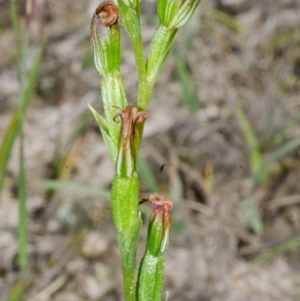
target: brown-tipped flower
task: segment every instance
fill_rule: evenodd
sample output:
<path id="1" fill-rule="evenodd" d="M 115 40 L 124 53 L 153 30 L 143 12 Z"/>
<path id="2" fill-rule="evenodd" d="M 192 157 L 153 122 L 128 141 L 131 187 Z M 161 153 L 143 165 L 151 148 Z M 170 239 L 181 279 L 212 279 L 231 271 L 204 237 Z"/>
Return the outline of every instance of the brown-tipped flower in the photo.
<path id="1" fill-rule="evenodd" d="M 114 2 L 107 1 L 98 6 L 93 16 L 91 23 L 91 35 L 93 44 L 94 52 L 94 58 L 96 67 L 100 74 L 103 76 L 115 71 L 119 71 L 120 67 L 121 48 L 120 47 L 120 33 L 118 23 L 119 13 L 117 7 L 112 3 Z"/>
<path id="2" fill-rule="evenodd" d="M 147 117 L 146 113 L 142 111 L 138 112 L 136 107 L 131 106 L 127 105 L 125 109 L 117 108 L 118 110 L 113 119 L 116 123 L 118 118 L 122 119 L 121 120 L 121 130 L 119 150 L 118 154 L 116 167 L 117 171 L 117 175 L 127 177 L 133 176 L 136 170 L 137 150 L 137 144 L 139 140 L 137 134 L 138 136 L 138 132 L 136 129 L 136 123 L 143 123 Z"/>
<path id="3" fill-rule="evenodd" d="M 154 256 L 157 256 L 164 253 L 168 245 L 169 239 L 170 230 L 171 222 L 171 217 L 170 213 L 172 209 L 173 205 L 171 201 L 165 197 L 157 195 L 158 194 L 153 194 L 148 197 L 141 200 L 140 204 L 147 201 L 151 202 L 153 207 L 153 211 L 149 221 L 148 233 L 147 242 L 147 246 L 146 248 L 148 252 Z"/>

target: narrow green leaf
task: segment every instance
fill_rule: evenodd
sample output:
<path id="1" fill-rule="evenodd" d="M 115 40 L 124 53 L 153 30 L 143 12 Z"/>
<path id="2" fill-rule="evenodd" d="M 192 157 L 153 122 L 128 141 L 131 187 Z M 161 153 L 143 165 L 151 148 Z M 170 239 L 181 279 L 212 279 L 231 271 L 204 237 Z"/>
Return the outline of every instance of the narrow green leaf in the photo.
<path id="1" fill-rule="evenodd" d="M 241 32 L 243 30 L 243 26 L 242 25 L 237 19 L 222 11 L 218 10 L 213 10 L 212 12 L 212 16 L 218 21 L 224 24 L 225 25 L 229 28 L 237 32 Z"/>
<path id="2" fill-rule="evenodd" d="M 182 57 L 177 49 L 175 49 L 175 58 L 176 56 L 175 63 L 176 73 L 181 84 L 184 94 L 185 101 L 187 102 L 191 114 L 196 114 L 198 110 L 198 105 L 197 100 L 195 96 L 191 78 L 186 68 L 185 63 Z"/>
<path id="3" fill-rule="evenodd" d="M 1 192 L 4 181 L 6 174 L 6 170 L 8 162 L 15 139 L 19 132 L 19 108 L 16 108 L 14 112 L 8 127 L 4 135 L 0 148 L 0 192 Z M 37 77 L 41 62 L 42 56 L 42 51 L 40 51 L 35 59 L 34 64 L 28 76 L 28 82 L 26 87 L 23 93 L 23 107 L 24 113 L 28 107 L 36 82 Z"/>
<path id="4" fill-rule="evenodd" d="M 260 215 L 257 209 L 251 200 L 244 200 L 241 204 L 242 207 L 250 223 L 251 227 L 255 233 L 255 234 L 259 236 L 262 235 L 262 234 L 264 230 L 264 226 Z"/>
<path id="5" fill-rule="evenodd" d="M 23 153 L 23 148 L 21 145 L 20 153 L 21 151 L 20 157 L 19 168 L 18 191 L 18 209 L 19 213 L 18 230 L 18 260 L 20 268 L 21 274 L 21 281 L 24 282 L 25 280 L 25 270 L 27 263 L 27 230 L 26 215 L 27 217 L 26 210 L 26 184 L 25 173 Z"/>
<path id="6" fill-rule="evenodd" d="M 22 283 L 19 283 L 15 284 L 9 294 L 8 301 L 20 301 L 24 292 L 24 287 Z"/>
<path id="7" fill-rule="evenodd" d="M 236 115 L 243 131 L 244 136 L 246 141 L 247 142 L 250 154 L 250 166 L 252 173 L 254 173 L 261 168 L 261 154 L 259 149 L 259 145 L 254 132 L 250 123 L 242 108 L 238 107 L 236 110 Z"/>
<path id="8" fill-rule="evenodd" d="M 109 201 L 110 199 L 110 193 L 108 190 L 104 190 L 87 186 L 81 184 L 64 181 L 45 179 L 41 179 L 36 182 L 36 183 L 48 189 L 76 194 L 80 194 L 92 197 L 95 197 Z"/>
<path id="9" fill-rule="evenodd" d="M 103 139 L 111 157 L 115 165 L 118 153 L 118 149 L 117 146 L 113 141 L 109 135 L 106 125 L 106 122 L 104 118 L 99 114 L 97 112 L 92 106 L 88 104 L 89 109 L 90 109 L 94 116 L 97 122 L 101 132 Z"/>
<path id="10" fill-rule="evenodd" d="M 254 185 L 256 185 L 264 181 L 268 175 L 273 164 L 290 152 L 300 146 L 300 138 L 297 138 L 293 140 L 288 142 L 275 151 L 265 159 L 258 170 L 254 174 L 252 178 Z"/>
<path id="11" fill-rule="evenodd" d="M 274 139 L 274 143 L 277 145 L 281 145 L 285 138 L 285 137 L 289 130 L 293 128 L 295 125 L 299 123 L 300 119 L 300 110 L 297 110 L 287 121 L 284 126 L 282 130 L 278 133 L 276 135 Z"/>

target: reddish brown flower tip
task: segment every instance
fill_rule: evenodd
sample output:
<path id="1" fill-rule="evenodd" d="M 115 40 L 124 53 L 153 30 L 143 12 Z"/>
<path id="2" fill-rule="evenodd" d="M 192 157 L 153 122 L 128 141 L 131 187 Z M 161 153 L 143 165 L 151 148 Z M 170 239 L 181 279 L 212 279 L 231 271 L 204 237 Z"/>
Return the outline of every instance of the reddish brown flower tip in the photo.
<path id="1" fill-rule="evenodd" d="M 170 200 L 165 197 L 161 196 L 157 194 L 154 194 L 142 199 L 139 203 L 141 204 L 145 202 L 149 201 L 152 203 L 153 209 L 153 215 L 156 216 L 163 216 L 163 220 L 164 227 L 165 229 L 169 227 L 170 221 L 170 212 L 173 208 L 173 204 Z"/>
<path id="2" fill-rule="evenodd" d="M 107 27 L 111 26 L 116 23 L 119 17 L 119 13 L 117 8 L 113 3 L 113 2 L 108 1 L 101 4 L 96 8 L 95 15 L 96 15 L 100 18 L 103 25 Z"/>
<path id="3" fill-rule="evenodd" d="M 168 244 L 171 224 L 171 216 L 170 212 L 174 206 L 171 201 L 165 197 L 160 196 L 156 194 L 154 194 L 140 200 L 140 204 L 148 201 L 152 203 L 153 209 L 151 216 L 149 220 L 148 234 L 147 243 L 147 248 L 151 254 L 157 255 L 158 254 L 164 253 L 166 249 Z"/>
<path id="4" fill-rule="evenodd" d="M 165 197 L 161 196 L 157 194 L 154 194 L 142 199 L 140 202 L 140 204 L 150 201 L 155 209 L 160 210 L 161 208 L 164 210 L 171 211 L 173 207 L 173 203 L 168 199 Z"/>
<path id="5" fill-rule="evenodd" d="M 116 114 L 112 117 L 114 122 L 121 122 L 121 126 L 120 141 L 119 151 L 117 159 L 117 175 L 125 175 L 129 177 L 135 173 L 136 169 L 137 151 L 136 147 L 138 139 L 138 132 L 136 128 L 136 123 L 141 123 L 145 121 L 147 116 L 146 112 L 142 111 L 138 112 L 137 108 L 129 105 L 128 104 L 124 110 L 120 108 L 115 106 L 117 110 Z"/>

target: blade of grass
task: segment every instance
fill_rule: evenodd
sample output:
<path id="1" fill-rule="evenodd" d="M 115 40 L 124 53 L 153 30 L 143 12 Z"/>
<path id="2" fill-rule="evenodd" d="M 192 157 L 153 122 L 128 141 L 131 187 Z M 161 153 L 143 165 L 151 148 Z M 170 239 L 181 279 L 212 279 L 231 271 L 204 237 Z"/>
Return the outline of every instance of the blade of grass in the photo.
<path id="1" fill-rule="evenodd" d="M 18 110 L 17 133 L 20 137 L 19 152 L 19 164 L 18 187 L 18 216 L 19 214 L 17 234 L 18 240 L 18 262 L 20 270 L 20 281 L 22 286 L 25 287 L 26 277 L 25 275 L 27 263 L 27 236 L 26 213 L 26 185 L 24 155 L 24 143 L 23 124 L 25 111 L 26 107 L 25 86 L 27 79 L 26 61 L 29 44 L 29 33 L 28 28 L 26 28 L 23 35 L 21 52 L 20 56 L 19 65 L 19 74 L 20 90 L 19 95 Z"/>
<path id="2" fill-rule="evenodd" d="M 300 245 L 300 236 L 280 244 L 277 246 L 264 253 L 255 259 L 251 262 L 250 263 L 248 268 L 246 272 L 244 273 L 246 274 L 252 271 L 258 267 L 262 265 L 268 261 L 279 255 L 296 247 Z"/>
<path id="3" fill-rule="evenodd" d="M 255 234 L 259 236 L 263 234 L 264 228 L 263 222 L 259 213 L 256 207 L 251 200 L 244 200 L 241 204 L 242 207 L 246 215 L 246 216 L 250 223 L 250 225 L 253 230 Z"/>
<path id="4" fill-rule="evenodd" d="M 295 28 L 291 28 L 293 29 L 288 29 L 276 35 L 272 40 L 270 44 L 270 49 L 271 47 L 273 52 L 274 50 L 274 48 L 281 47 L 287 42 L 289 42 L 295 38 L 298 34 L 298 30 Z"/>
<path id="5" fill-rule="evenodd" d="M 237 32 L 241 32 L 243 29 L 243 27 L 241 23 L 237 21 L 234 17 L 231 16 L 226 13 L 219 10 L 212 10 L 212 12 L 211 13 L 214 19 L 225 25 L 229 28 Z"/>
<path id="6" fill-rule="evenodd" d="M 190 113 L 195 114 L 198 110 L 198 104 L 194 94 L 194 90 L 191 82 L 191 78 L 186 68 L 184 60 L 177 49 L 175 47 L 174 51 L 176 59 L 175 60 L 175 70 L 179 80 L 183 89 L 185 101 L 186 101 L 190 111 Z"/>
<path id="7" fill-rule="evenodd" d="M 265 118 L 265 123 L 263 131 L 260 135 L 259 141 L 258 143 L 261 147 L 262 148 L 265 146 L 270 146 L 269 142 L 271 130 L 273 125 L 274 119 L 276 112 L 280 106 L 280 101 L 279 97 L 276 97 L 275 100 L 272 100 L 270 105 L 270 109 L 269 109 L 266 117 Z"/>
<path id="8" fill-rule="evenodd" d="M 141 177 L 142 177 L 149 190 L 152 192 L 157 192 L 158 190 L 158 186 L 155 177 L 152 172 L 146 160 L 141 157 L 139 157 L 138 162 L 138 169 L 139 169 L 141 173 Z"/>
<path id="9" fill-rule="evenodd" d="M 36 181 L 36 183 L 48 189 L 59 191 L 68 192 L 76 194 L 80 194 L 92 197 L 95 197 L 103 199 L 107 201 L 109 201 L 111 197 L 110 195 L 110 191 L 106 190 L 103 190 L 84 185 L 79 184 L 66 181 L 53 180 L 45 179 L 41 179 Z"/>
<path id="10" fill-rule="evenodd" d="M 8 301 L 20 301 L 22 296 L 24 292 L 24 288 L 23 285 L 24 284 L 18 283 L 14 285 L 9 294 Z"/>
<path id="11" fill-rule="evenodd" d="M 15 139 L 19 132 L 19 120 L 18 116 L 19 112 L 19 108 L 16 108 L 14 112 L 8 127 L 4 135 L 0 148 L 0 195 L 1 193 L 6 173 L 6 170 L 8 162 Z M 40 50 L 36 58 L 33 66 L 28 76 L 28 82 L 26 87 L 23 93 L 23 111 L 25 112 L 29 104 L 36 82 L 38 73 L 42 58 L 42 50 Z"/>
<path id="12" fill-rule="evenodd" d="M 300 120 L 300 110 L 297 110 L 287 121 L 284 126 L 282 130 L 275 136 L 274 141 L 275 145 L 281 145 L 284 140 L 284 138 L 289 130 L 293 128 Z"/>
<path id="13" fill-rule="evenodd" d="M 261 164 L 261 154 L 259 149 L 259 145 L 254 132 L 250 123 L 246 115 L 241 107 L 236 108 L 236 115 L 240 124 L 246 141 L 250 152 L 250 167 L 252 174 L 254 173 L 260 168 Z"/>
<path id="14" fill-rule="evenodd" d="M 293 140 L 288 142 L 279 148 L 271 154 L 268 158 L 263 161 L 259 169 L 253 174 L 252 179 L 254 186 L 264 181 L 268 175 L 273 164 L 290 152 L 300 146 L 300 138 L 297 138 Z"/>
<path id="15" fill-rule="evenodd" d="M 26 182 L 25 175 L 24 161 L 23 152 L 23 140 L 20 147 L 19 169 L 18 190 L 18 208 L 19 212 L 18 231 L 18 260 L 20 268 L 21 276 L 21 283 L 24 284 L 25 282 L 25 271 L 27 263 L 27 236 L 26 213 L 26 188 L 25 180 Z"/>

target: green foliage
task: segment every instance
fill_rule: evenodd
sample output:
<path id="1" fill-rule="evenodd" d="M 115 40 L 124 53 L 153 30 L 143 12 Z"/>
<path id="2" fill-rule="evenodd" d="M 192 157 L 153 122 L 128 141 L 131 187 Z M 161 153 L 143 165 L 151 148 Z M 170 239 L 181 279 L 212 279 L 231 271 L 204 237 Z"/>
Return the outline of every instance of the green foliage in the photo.
<path id="1" fill-rule="evenodd" d="M 254 185 L 256 185 L 260 184 L 265 181 L 266 181 L 267 177 L 269 174 L 273 165 L 277 162 L 283 157 L 290 152 L 294 150 L 298 147 L 300 146 L 300 138 L 296 138 L 296 139 L 290 141 L 286 143 L 273 152 L 264 160 L 263 161 L 259 169 L 253 174 L 252 178 Z"/>
<path id="2" fill-rule="evenodd" d="M 297 110 L 286 122 L 284 126 L 281 131 L 278 132 L 280 133 L 277 133 L 274 139 L 274 143 L 276 146 L 281 145 L 284 141 L 286 136 L 291 129 L 300 122 L 300 110 Z"/>
<path id="3" fill-rule="evenodd" d="M 261 164 L 261 155 L 258 142 L 255 134 L 250 123 L 247 118 L 242 108 L 240 107 L 236 109 L 236 116 L 237 116 L 244 134 L 245 139 L 247 143 L 250 155 L 250 168 L 252 173 L 254 173 L 260 168 Z"/>
<path id="4" fill-rule="evenodd" d="M 1 193 L 3 183 L 5 178 L 8 161 L 10 157 L 11 151 L 16 137 L 18 136 L 20 128 L 19 125 L 20 120 L 19 117 L 19 113 L 20 107 L 16 108 L 6 131 L 4 134 L 3 139 L 1 143 L 0 150 L 0 191 Z M 27 82 L 23 91 L 20 92 L 22 100 L 22 110 L 24 114 L 27 109 L 29 105 L 32 94 L 36 84 L 38 72 L 39 70 L 42 58 L 42 50 L 37 55 L 31 70 L 28 75 Z"/>
<path id="5" fill-rule="evenodd" d="M 88 105 L 89 108 L 93 114 L 96 120 L 99 127 L 104 141 L 110 155 L 113 162 L 116 163 L 118 151 L 117 146 L 112 139 L 110 135 L 107 127 L 106 122 L 102 116 L 98 114 L 94 108 L 90 105 Z"/>
<path id="6" fill-rule="evenodd" d="M 185 62 L 183 58 L 177 49 L 175 49 L 175 55 L 176 59 L 175 64 L 176 72 L 182 87 L 184 94 L 184 98 L 189 108 L 190 114 L 194 114 L 199 110 L 197 100 L 194 93 L 194 89 L 192 85 L 191 78 L 185 65 Z"/>
<path id="7" fill-rule="evenodd" d="M 213 10 L 212 13 L 212 17 L 213 15 L 214 19 L 225 25 L 229 28 L 236 32 L 241 32 L 243 29 L 243 27 L 241 23 L 236 20 L 237 19 L 224 12 L 219 10 Z"/>
<path id="8" fill-rule="evenodd" d="M 249 191 L 249 195 L 248 199 L 242 202 L 242 207 L 249 221 L 252 228 L 257 235 L 262 235 L 264 230 L 263 222 L 259 213 L 259 211 L 255 206 L 253 201 L 251 195 L 253 191 L 257 186 L 262 184 L 267 181 L 269 175 L 273 165 L 277 162 L 287 154 L 295 149 L 300 146 L 300 138 L 297 138 L 282 145 L 270 154 L 264 159 L 262 159 L 262 155 L 259 146 L 258 140 L 247 117 L 242 108 L 236 108 L 236 116 L 237 116 L 243 132 L 245 140 L 249 149 L 250 157 L 251 182 L 251 186 Z"/>
<path id="9" fill-rule="evenodd" d="M 24 288 L 23 284 L 19 283 L 17 283 L 17 285 L 16 283 L 10 292 L 8 299 L 8 301 L 17 301 L 21 300 L 22 296 L 24 293 Z"/>
<path id="10" fill-rule="evenodd" d="M 255 234 L 259 236 L 263 234 L 264 228 L 263 222 L 257 207 L 254 204 L 252 199 L 248 199 L 243 201 L 242 201 L 241 205 L 245 213 L 245 214 L 248 219 L 253 230 Z"/>

